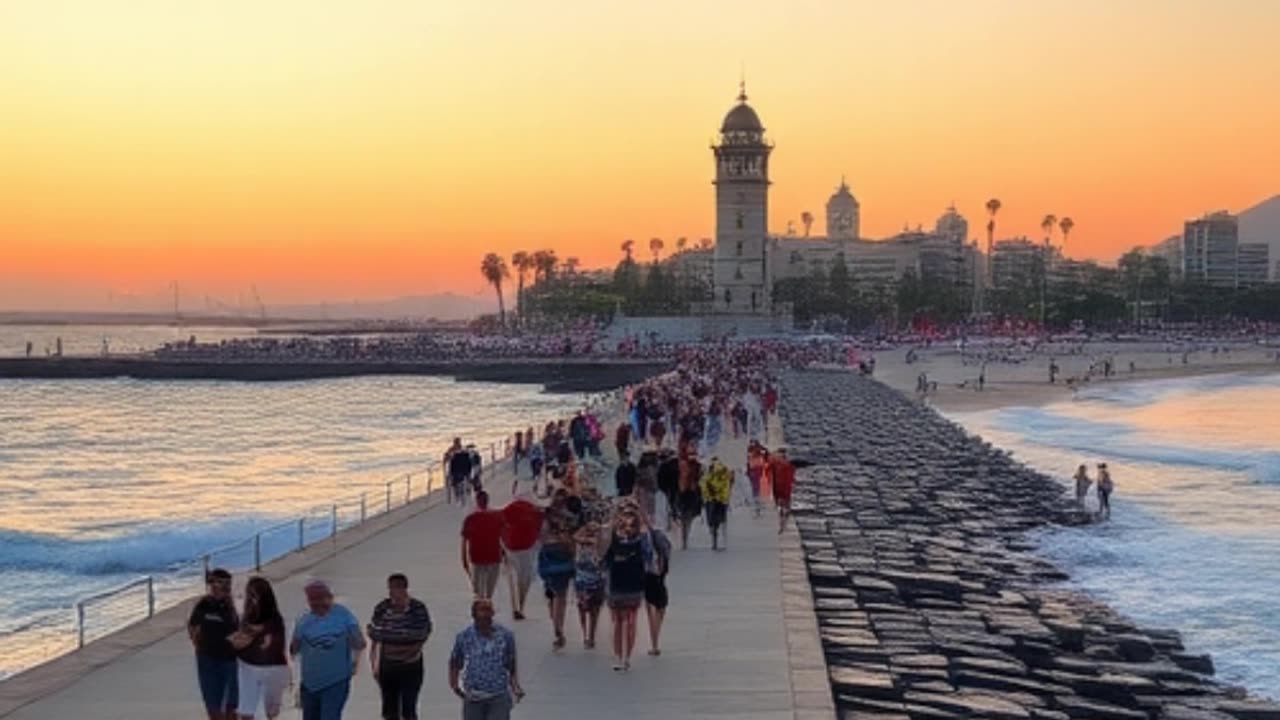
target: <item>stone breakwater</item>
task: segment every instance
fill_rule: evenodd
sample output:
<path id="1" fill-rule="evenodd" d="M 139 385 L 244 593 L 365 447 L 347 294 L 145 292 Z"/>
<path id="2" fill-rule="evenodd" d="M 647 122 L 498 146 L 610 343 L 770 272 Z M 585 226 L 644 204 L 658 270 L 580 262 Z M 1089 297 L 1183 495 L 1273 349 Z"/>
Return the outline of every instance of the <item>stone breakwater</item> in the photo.
<path id="1" fill-rule="evenodd" d="M 795 507 L 833 692 L 842 717 L 884 720 L 931 720 L 940 718 L 1151 720 L 1280 720 L 1280 707 L 1213 680 L 1212 658 L 1186 650 L 1177 631 L 1141 628 L 1101 603 L 1061 585 L 1067 574 L 1035 554 L 1028 530 L 1079 520 L 1060 483 L 1026 468 L 929 409 L 876 382 L 840 372 L 796 372 L 783 378 L 783 422 L 793 457 L 813 463 L 799 471 Z"/>
<path id="2" fill-rule="evenodd" d="M 220 380 L 244 382 L 282 382 L 373 375 L 428 375 L 451 376 L 461 381 L 540 384 L 549 392 L 601 392 L 640 382 L 670 369 L 671 362 L 647 360 L 558 358 L 554 359 L 475 359 L 448 361 L 359 361 L 299 360 L 259 361 L 228 359 L 199 360 L 165 359 L 144 355 L 127 357 L 77 358 L 0 358 L 0 379 L 103 379 L 123 377 L 145 380 Z"/>

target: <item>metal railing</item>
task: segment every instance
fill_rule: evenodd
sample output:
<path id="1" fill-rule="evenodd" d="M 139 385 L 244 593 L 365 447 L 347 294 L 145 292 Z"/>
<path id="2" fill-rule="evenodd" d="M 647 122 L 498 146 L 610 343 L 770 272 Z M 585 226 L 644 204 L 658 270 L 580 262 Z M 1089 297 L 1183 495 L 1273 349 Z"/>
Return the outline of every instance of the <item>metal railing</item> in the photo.
<path id="1" fill-rule="evenodd" d="M 264 565 L 294 552 L 299 552 L 324 540 L 335 540 L 339 533 L 418 499 L 424 499 L 446 488 L 445 468 L 437 461 L 422 470 L 396 477 L 361 493 L 315 508 L 299 516 L 259 530 L 249 537 L 202 553 L 194 561 L 173 566 L 164 575 L 147 575 L 79 599 L 75 604 L 76 648 L 84 647 L 91 628 L 96 637 L 114 632 L 154 616 L 157 611 L 177 604 L 193 596 L 192 576 L 197 576 L 198 587 L 203 587 L 205 575 L 214 567 L 260 572 Z M 99 627 L 88 618 L 87 608 L 122 601 L 139 587 L 146 587 L 146 614 L 109 618 Z M 488 444 L 489 463 L 483 466 L 485 472 L 493 472 L 498 466 L 498 461 L 510 458 L 514 448 L 509 437 Z M 623 396 L 622 389 L 596 394 L 586 405 L 588 410 L 599 413 L 615 405 Z M 421 478 L 425 478 L 420 496 L 413 493 Z M 402 482 L 403 496 L 399 489 Z"/>
<path id="2" fill-rule="evenodd" d="M 362 492 L 313 509 L 297 517 L 263 528 L 247 538 L 215 548 L 199 555 L 194 562 L 178 564 L 162 575 L 147 575 L 81 598 L 74 604 L 76 648 L 81 648 L 94 637 L 109 634 L 154 616 L 158 609 L 178 604 L 194 594 L 190 584 L 191 576 L 198 573 L 199 588 L 213 566 L 235 570 L 260 572 L 264 565 L 327 540 L 335 541 L 339 533 L 411 503 L 416 499 L 425 499 L 446 487 L 445 468 L 437 462 L 422 470 L 391 479 Z M 96 606 L 123 601 L 131 592 L 146 587 L 146 613 L 126 613 L 123 618 L 116 615 L 96 624 L 87 611 Z M 487 445 L 489 464 L 483 465 L 485 473 L 494 471 L 499 460 L 509 457 L 512 449 L 510 438 Z M 414 494 L 419 486 L 423 492 Z"/>

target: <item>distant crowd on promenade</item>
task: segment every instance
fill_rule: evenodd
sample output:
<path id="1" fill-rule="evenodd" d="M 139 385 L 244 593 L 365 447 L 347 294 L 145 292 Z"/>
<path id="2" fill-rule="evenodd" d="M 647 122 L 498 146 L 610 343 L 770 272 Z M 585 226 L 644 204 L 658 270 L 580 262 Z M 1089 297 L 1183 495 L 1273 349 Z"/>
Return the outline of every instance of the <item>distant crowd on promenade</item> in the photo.
<path id="1" fill-rule="evenodd" d="M 614 671 L 629 672 L 642 608 L 648 625 L 649 656 L 661 656 L 661 629 L 672 595 L 665 580 L 676 555 L 669 533 L 678 533 L 678 547 L 687 549 L 693 527 L 704 523 L 714 552 L 728 550 L 728 522 L 736 507 L 759 519 L 771 505 L 782 533 L 789 515 L 796 470 L 783 447 L 768 448 L 770 421 L 780 402 L 772 367 L 807 363 L 812 355 L 802 345 L 764 342 L 705 346 L 680 351 L 675 371 L 628 389 L 620 418 L 591 408 L 546 425 L 539 436 L 529 427 L 513 434 L 513 499 L 500 509 L 492 502 L 494 472 L 482 469 L 479 455 L 458 437 L 445 453 L 449 499 L 468 509 L 461 526 L 460 558 L 473 598 L 470 625 L 453 639 L 447 662 L 450 689 L 458 696 L 463 720 L 503 720 L 523 697 L 515 635 L 497 620 L 498 588 L 505 574 L 512 620 L 524 621 L 534 578 L 541 578 L 554 652 L 567 650 L 566 621 L 571 600 L 576 608 L 584 651 L 594 650 L 602 609 L 609 610 Z M 202 701 L 211 720 L 251 720 L 260 709 L 270 718 L 279 717 L 292 685 L 304 720 L 337 720 L 344 717 L 353 676 L 360 672 L 364 654 L 381 693 L 380 716 L 387 720 L 415 720 L 433 622 L 424 597 L 414 597 L 405 573 L 389 573 L 386 598 L 372 608 L 363 627 L 354 611 L 334 602 L 334 591 L 324 580 L 311 580 L 304 588 L 308 610 L 287 627 L 270 582 L 254 576 L 245 585 L 243 607 L 234 606 L 231 573 L 216 568 L 207 575 L 208 591 L 191 612 L 189 625 Z"/>

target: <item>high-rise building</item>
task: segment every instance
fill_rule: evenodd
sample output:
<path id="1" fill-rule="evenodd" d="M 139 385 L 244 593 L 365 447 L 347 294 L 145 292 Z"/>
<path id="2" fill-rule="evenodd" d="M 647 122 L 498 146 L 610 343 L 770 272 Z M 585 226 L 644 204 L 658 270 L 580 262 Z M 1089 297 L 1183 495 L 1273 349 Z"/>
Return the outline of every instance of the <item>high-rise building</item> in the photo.
<path id="1" fill-rule="evenodd" d="M 744 85 L 737 99 L 738 103 L 726 115 L 722 124 L 719 143 L 712 147 L 716 161 L 716 240 L 714 254 L 714 299 L 712 306 L 716 312 L 742 314 L 767 314 L 772 312 L 768 227 L 768 159 L 773 146 L 765 140 L 763 124 L 748 103 Z"/>
<path id="2" fill-rule="evenodd" d="M 1163 258 L 1169 267 L 1171 276 L 1176 279 L 1181 279 L 1183 271 L 1183 249 L 1184 241 L 1183 236 L 1175 235 L 1149 248 L 1148 255 Z"/>
<path id="3" fill-rule="evenodd" d="M 1209 214 L 1200 219 L 1186 222 L 1183 235 L 1182 276 L 1187 281 L 1222 287 L 1235 287 L 1237 283 L 1238 222 L 1236 217 L 1226 212 L 1222 211 Z"/>
<path id="4" fill-rule="evenodd" d="M 1242 243 L 1237 246 L 1236 269 L 1236 287 L 1248 287 L 1265 283 L 1268 279 L 1270 260 L 1270 248 L 1268 244 L 1262 243 Z"/>
<path id="5" fill-rule="evenodd" d="M 1043 251 L 1043 246 L 1025 237 L 996 241 L 990 260 L 993 286 L 998 289 L 1006 289 L 1026 283 L 1037 275 Z"/>

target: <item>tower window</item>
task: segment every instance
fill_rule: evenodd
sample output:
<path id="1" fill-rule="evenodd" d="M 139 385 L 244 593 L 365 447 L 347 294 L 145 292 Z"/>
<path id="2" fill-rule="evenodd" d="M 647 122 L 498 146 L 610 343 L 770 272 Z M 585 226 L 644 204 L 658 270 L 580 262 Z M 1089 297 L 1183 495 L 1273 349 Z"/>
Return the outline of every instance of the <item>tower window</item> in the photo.
<path id="1" fill-rule="evenodd" d="M 744 229 L 744 213 L 740 211 L 736 212 L 736 227 L 740 230 Z"/>
<path id="2" fill-rule="evenodd" d="M 744 242 L 740 240 L 736 244 L 736 254 L 739 256 L 743 255 L 744 247 Z"/>

